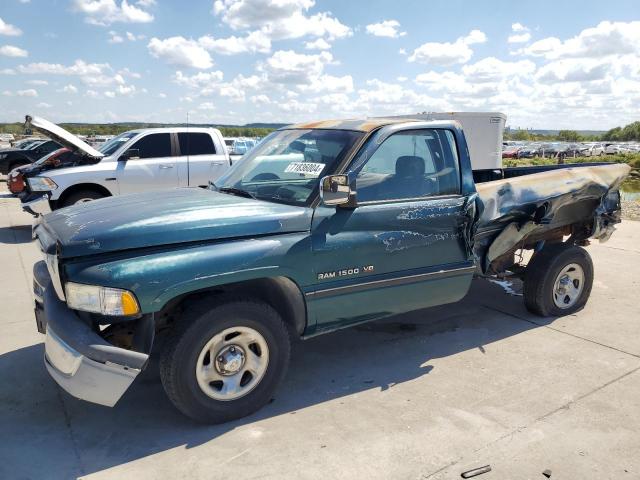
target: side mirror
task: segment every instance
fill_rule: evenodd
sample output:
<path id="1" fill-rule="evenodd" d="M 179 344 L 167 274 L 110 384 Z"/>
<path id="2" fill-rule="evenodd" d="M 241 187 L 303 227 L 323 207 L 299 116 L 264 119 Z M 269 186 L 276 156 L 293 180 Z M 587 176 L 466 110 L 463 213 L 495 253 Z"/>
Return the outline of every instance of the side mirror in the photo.
<path id="1" fill-rule="evenodd" d="M 119 161 L 133 160 L 138 159 L 140 158 L 140 154 L 139 149 L 128 149 L 119 157 Z"/>
<path id="2" fill-rule="evenodd" d="M 352 191 L 348 175 L 331 175 L 322 178 L 320 182 L 320 196 L 324 205 L 331 206 L 355 206 L 355 191 Z"/>

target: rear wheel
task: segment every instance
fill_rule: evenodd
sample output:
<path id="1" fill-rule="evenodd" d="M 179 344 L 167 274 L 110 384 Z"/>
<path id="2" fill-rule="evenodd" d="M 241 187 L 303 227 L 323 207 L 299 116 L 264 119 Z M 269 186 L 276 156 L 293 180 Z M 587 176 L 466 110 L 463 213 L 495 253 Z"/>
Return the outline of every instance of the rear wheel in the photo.
<path id="1" fill-rule="evenodd" d="M 527 309 L 533 313 L 542 316 L 561 316 L 570 314 L 582 309 L 590 296 L 593 280 L 593 263 L 587 251 L 580 247 L 565 244 L 549 245 L 534 255 L 526 269 L 524 284 L 524 298 Z"/>
<path id="2" fill-rule="evenodd" d="M 269 401 L 285 375 L 289 360 L 290 344 L 288 329 L 277 312 L 269 305 L 249 299 L 237 298 L 201 301 L 194 305 L 175 327 L 163 350 L 160 362 L 160 372 L 163 385 L 170 400 L 182 413 L 199 422 L 220 423 L 243 417 L 256 411 Z"/>
<path id="3" fill-rule="evenodd" d="M 105 197 L 105 195 L 101 193 L 94 190 L 84 190 L 73 193 L 63 200 L 62 207 L 66 207 L 74 205 L 81 203 L 84 203 Z"/>

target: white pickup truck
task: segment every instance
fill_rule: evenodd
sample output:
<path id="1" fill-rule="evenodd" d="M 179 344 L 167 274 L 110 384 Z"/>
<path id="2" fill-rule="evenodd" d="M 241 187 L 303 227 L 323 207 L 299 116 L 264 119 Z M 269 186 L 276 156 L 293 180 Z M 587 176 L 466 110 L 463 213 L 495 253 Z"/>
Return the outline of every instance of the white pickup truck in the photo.
<path id="1" fill-rule="evenodd" d="M 224 173 L 232 164 L 220 130 L 212 128 L 180 127 L 142 129 L 125 132 L 107 142 L 97 150 L 64 129 L 42 118 L 26 116 L 26 126 L 43 133 L 87 159 L 86 164 L 42 172 L 27 179 L 26 194 L 22 197 L 23 209 L 35 215 L 79 203 L 110 196 L 180 187 L 206 187 Z"/>

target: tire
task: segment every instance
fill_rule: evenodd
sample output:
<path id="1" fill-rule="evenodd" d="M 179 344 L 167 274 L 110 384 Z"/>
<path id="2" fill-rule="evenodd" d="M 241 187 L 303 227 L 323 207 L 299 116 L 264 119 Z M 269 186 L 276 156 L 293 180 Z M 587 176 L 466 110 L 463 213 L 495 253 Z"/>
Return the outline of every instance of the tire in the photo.
<path id="1" fill-rule="evenodd" d="M 214 300 L 209 299 L 196 302 L 171 331 L 161 354 L 160 365 L 161 380 L 167 396 L 179 411 L 198 422 L 217 424 L 244 417 L 258 410 L 272 399 L 273 394 L 285 376 L 290 356 L 290 336 L 286 325 L 278 313 L 269 305 L 252 299 L 237 297 L 222 297 Z M 254 331 L 249 338 L 260 337 L 266 347 L 260 346 L 261 365 L 265 369 L 254 378 L 250 371 L 249 355 L 256 358 L 247 346 L 237 339 L 244 338 L 241 333 L 230 341 L 240 351 L 245 352 L 243 366 L 234 375 L 227 372 L 225 377 L 221 376 L 217 359 L 221 359 L 221 351 L 230 349 L 229 339 L 222 350 L 211 347 L 216 353 L 204 354 L 216 339 L 227 332 L 244 330 Z M 216 380 L 205 385 L 200 373 L 208 367 L 210 372 L 224 381 Z M 224 389 L 238 379 L 238 391 L 229 395 Z M 252 379 L 241 386 L 248 372 Z"/>
<path id="2" fill-rule="evenodd" d="M 83 203 L 106 197 L 101 193 L 94 190 L 82 190 L 77 192 L 73 193 L 64 199 L 61 206 L 66 207 L 74 205 L 79 203 Z"/>
<path id="3" fill-rule="evenodd" d="M 586 303 L 590 295 L 592 287 L 594 270 L 591 258 L 586 250 L 577 246 L 565 244 L 554 244 L 544 248 L 533 256 L 526 269 L 524 281 L 524 299 L 526 308 L 531 312 L 540 316 L 562 316 L 574 313 L 582 309 Z"/>

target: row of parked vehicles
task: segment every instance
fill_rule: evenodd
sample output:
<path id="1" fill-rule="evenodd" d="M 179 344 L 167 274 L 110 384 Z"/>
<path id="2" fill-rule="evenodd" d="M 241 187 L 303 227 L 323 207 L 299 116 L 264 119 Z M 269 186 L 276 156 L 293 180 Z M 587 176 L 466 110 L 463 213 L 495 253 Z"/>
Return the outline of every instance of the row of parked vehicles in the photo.
<path id="1" fill-rule="evenodd" d="M 560 159 L 582 157 L 601 157 L 608 155 L 640 152 L 640 144 L 636 143 L 620 143 L 586 142 L 579 143 L 557 142 L 550 143 L 546 142 L 533 142 L 531 143 L 512 141 L 503 142 L 502 154 L 502 158 L 526 159 L 535 158 L 556 158 Z"/>
<path id="2" fill-rule="evenodd" d="M 20 196 L 25 210 L 36 215 L 60 208 L 105 197 L 129 193 L 193 186 L 205 188 L 223 174 L 240 155 L 230 154 L 237 146 L 244 154 L 258 143 L 251 139 L 224 139 L 219 130 L 211 128 L 183 127 L 132 130 L 111 138 L 96 149 L 80 138 L 41 118 L 27 117 L 26 128 L 46 135 L 48 139 L 30 138 L 15 143 L 13 148 L 0 150 L 0 171 L 6 174 L 9 191 Z"/>
<path id="3" fill-rule="evenodd" d="M 160 377 L 168 397 L 181 412 L 199 421 L 216 423 L 244 417 L 270 402 L 288 367 L 292 341 L 418 309 L 455 302 L 466 295 L 473 277 L 516 277 L 524 280 L 524 301 L 529 310 L 546 318 L 572 314 L 587 304 L 593 280 L 593 265 L 585 248 L 590 239 L 607 240 L 620 220 L 619 186 L 630 170 L 625 164 L 590 164 L 503 168 L 499 152 L 506 116 L 498 113 L 447 114 L 322 121 L 285 127 L 271 134 L 232 166 L 222 135 L 214 129 L 155 129 L 126 132 L 97 150 L 47 120 L 27 117 L 27 124 L 71 150 L 74 167 L 44 170 L 25 179 L 29 194 L 40 194 L 42 204 L 59 210 L 37 217 L 33 232 L 44 259 L 34 265 L 35 320 L 38 331 L 46 335 L 44 364 L 57 383 L 75 397 L 113 407 L 153 357 L 159 357 Z M 522 263 L 522 250 L 534 252 L 528 264 Z M 86 203 L 100 196 L 115 196 Z"/>

